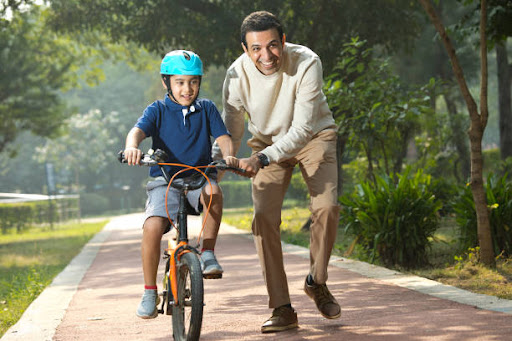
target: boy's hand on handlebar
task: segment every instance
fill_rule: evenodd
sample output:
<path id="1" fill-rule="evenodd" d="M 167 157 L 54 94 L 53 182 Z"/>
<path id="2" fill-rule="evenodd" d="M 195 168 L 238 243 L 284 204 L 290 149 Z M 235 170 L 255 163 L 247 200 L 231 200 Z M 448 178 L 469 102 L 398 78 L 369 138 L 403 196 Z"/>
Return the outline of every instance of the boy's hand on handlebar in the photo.
<path id="1" fill-rule="evenodd" d="M 239 168 L 239 159 L 233 156 L 227 156 L 225 159 L 226 164 L 228 167 Z"/>
<path id="2" fill-rule="evenodd" d="M 139 165 L 142 157 L 142 151 L 139 149 L 133 147 L 129 147 L 124 150 L 124 158 L 126 161 L 128 165 Z"/>
<path id="3" fill-rule="evenodd" d="M 237 158 L 233 156 L 227 156 L 225 159 L 226 164 L 227 166 L 232 168 L 231 171 L 238 175 L 240 175 L 246 177 L 251 177 L 246 173 L 248 172 L 242 172 L 234 170 L 232 169 L 242 169 L 244 168 L 240 166 L 240 159 Z"/>

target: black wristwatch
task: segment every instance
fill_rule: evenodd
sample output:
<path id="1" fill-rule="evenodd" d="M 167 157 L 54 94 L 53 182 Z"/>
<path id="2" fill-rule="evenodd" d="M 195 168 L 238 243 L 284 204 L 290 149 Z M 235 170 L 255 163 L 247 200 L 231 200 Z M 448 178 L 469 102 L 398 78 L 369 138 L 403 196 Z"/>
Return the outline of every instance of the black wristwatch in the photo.
<path id="1" fill-rule="evenodd" d="M 268 166 L 270 162 L 269 161 L 268 157 L 264 154 L 260 153 L 257 153 L 257 156 L 260 164 L 260 168 L 262 168 L 262 169 L 267 166 Z"/>

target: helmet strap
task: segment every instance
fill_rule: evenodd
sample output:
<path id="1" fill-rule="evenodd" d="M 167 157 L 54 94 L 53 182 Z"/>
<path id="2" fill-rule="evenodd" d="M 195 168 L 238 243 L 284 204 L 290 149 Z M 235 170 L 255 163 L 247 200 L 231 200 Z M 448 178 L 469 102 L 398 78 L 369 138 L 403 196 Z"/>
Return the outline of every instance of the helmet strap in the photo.
<path id="1" fill-rule="evenodd" d="M 173 101 L 177 103 L 177 101 L 172 92 L 170 84 L 170 80 L 171 76 L 169 75 L 163 75 L 163 80 L 166 86 L 169 96 Z"/>

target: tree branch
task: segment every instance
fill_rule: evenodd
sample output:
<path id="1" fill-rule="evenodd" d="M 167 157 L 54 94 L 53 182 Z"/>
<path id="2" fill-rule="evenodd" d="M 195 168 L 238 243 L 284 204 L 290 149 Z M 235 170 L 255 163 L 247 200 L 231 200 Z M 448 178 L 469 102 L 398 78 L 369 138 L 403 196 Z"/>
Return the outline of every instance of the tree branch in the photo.
<path id="1" fill-rule="evenodd" d="M 477 106 L 467 86 L 462 68 L 457 57 L 452 43 L 447 34 L 444 26 L 441 21 L 430 0 L 418 0 L 424 8 L 439 34 L 440 34 L 442 41 L 449 56 L 455 76 L 461 90 L 464 99 L 467 105 L 472 120 L 479 120 Z M 476 114 L 476 118 L 472 116 Z"/>

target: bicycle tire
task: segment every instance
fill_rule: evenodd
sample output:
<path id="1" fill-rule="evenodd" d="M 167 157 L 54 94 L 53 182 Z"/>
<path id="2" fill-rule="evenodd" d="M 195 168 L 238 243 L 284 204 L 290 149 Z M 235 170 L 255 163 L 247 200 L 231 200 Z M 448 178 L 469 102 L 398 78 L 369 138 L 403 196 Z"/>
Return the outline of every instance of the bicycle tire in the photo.
<path id="1" fill-rule="evenodd" d="M 178 305 L 173 305 L 172 311 L 173 333 L 174 339 L 178 341 L 194 341 L 199 339 L 201 330 L 203 314 L 204 290 L 202 273 L 200 263 L 198 258 L 194 253 L 190 252 L 182 255 L 177 270 L 177 285 Z"/>

